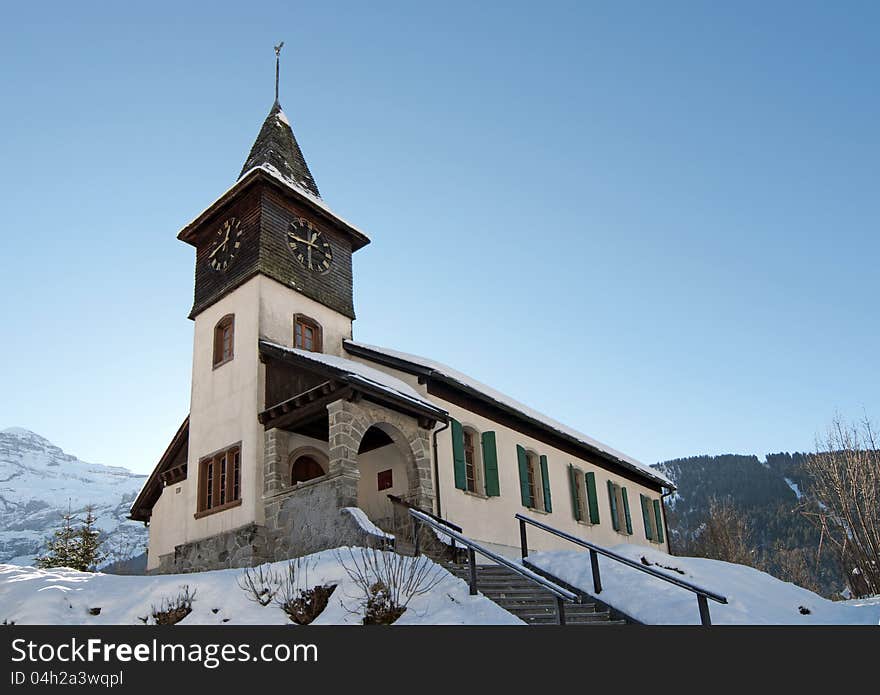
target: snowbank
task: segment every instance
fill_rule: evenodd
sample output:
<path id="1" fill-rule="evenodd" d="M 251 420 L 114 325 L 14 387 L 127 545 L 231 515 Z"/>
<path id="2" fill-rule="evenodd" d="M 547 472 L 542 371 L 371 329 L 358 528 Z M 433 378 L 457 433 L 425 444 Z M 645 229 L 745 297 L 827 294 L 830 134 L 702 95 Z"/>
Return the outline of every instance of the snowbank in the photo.
<path id="1" fill-rule="evenodd" d="M 640 563 L 643 557 L 661 572 L 707 588 L 728 598 L 727 605 L 709 601 L 712 624 L 787 625 L 859 624 L 880 626 L 880 598 L 834 602 L 793 584 L 784 582 L 754 568 L 715 560 L 672 556 L 652 548 L 623 544 L 612 550 Z M 700 624 L 696 596 L 691 592 L 601 556 L 599 560 L 603 590 L 598 598 L 645 624 Z M 576 551 L 556 551 L 529 555 L 530 562 L 591 594 L 593 586 L 588 553 Z"/>
<path id="2" fill-rule="evenodd" d="M 141 624 L 151 615 L 151 607 L 177 596 L 185 585 L 196 592 L 192 612 L 178 624 L 207 624 L 293 624 L 275 604 L 263 607 L 249 600 L 246 593 L 238 585 L 238 578 L 244 570 L 234 569 L 179 575 L 135 576 L 83 573 L 68 569 L 43 570 L 30 567 L 0 565 L 0 623 L 7 619 L 18 624 L 80 624 L 84 625 Z M 396 624 L 464 625 L 473 624 L 523 624 L 519 620 L 483 596 L 470 596 L 467 584 L 438 566 L 445 578 L 427 595 L 415 597 Z M 309 584 L 338 584 L 327 607 L 314 624 L 361 624 L 362 614 L 353 612 L 357 607 L 357 591 L 341 563 L 349 555 L 346 547 L 310 555 Z M 286 561 L 272 565 L 279 570 L 286 568 Z M 100 608 L 99 615 L 90 615 L 90 609 Z"/>

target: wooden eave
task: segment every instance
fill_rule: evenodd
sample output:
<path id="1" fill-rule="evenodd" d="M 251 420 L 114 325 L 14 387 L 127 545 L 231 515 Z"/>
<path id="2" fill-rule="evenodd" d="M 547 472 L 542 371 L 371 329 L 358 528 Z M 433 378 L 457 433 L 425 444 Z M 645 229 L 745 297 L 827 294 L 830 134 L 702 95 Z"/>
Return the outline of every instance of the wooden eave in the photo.
<path id="1" fill-rule="evenodd" d="M 506 404 L 496 401 L 480 391 L 427 367 L 396 357 L 371 350 L 362 346 L 344 342 L 344 349 L 351 354 L 419 377 L 419 383 L 425 384 L 429 394 L 462 407 L 570 454 L 594 464 L 624 478 L 651 488 L 659 492 L 663 486 L 673 490 L 674 487 L 652 476 L 640 468 L 618 458 L 609 453 L 558 430 Z"/>
<path id="2" fill-rule="evenodd" d="M 184 467 L 171 465 L 179 453 L 182 447 L 188 443 L 189 425 L 189 415 L 187 415 L 177 431 L 131 507 L 129 518 L 136 521 L 149 521 L 152 509 L 161 494 L 164 485 L 162 477 L 166 472 Z"/>
<path id="3" fill-rule="evenodd" d="M 261 340 L 259 344 L 260 357 L 262 361 L 275 360 L 287 363 L 325 378 L 325 382 L 307 391 L 270 406 L 257 416 L 266 429 L 275 427 L 285 428 L 308 421 L 324 414 L 328 404 L 341 399 L 352 400 L 365 399 L 406 415 L 417 417 L 421 426 L 431 429 L 437 421 L 448 422 L 448 414 L 441 409 L 424 404 L 376 384 L 357 374 L 310 360 Z"/>
<path id="4" fill-rule="evenodd" d="M 258 420 L 267 429 L 276 428 L 291 429 L 310 422 L 326 415 L 326 409 L 329 404 L 340 399 L 350 399 L 353 394 L 353 390 L 337 380 L 328 380 L 313 388 L 271 406 L 258 414 Z"/>
<path id="5" fill-rule="evenodd" d="M 329 225 L 345 233 L 351 240 L 352 250 L 356 251 L 370 243 L 370 239 L 365 234 L 334 214 L 327 208 L 309 196 L 302 193 L 291 185 L 286 184 L 262 168 L 253 168 L 178 233 L 177 238 L 196 247 L 203 232 L 203 223 L 220 210 L 230 201 L 258 182 L 271 185 L 287 197 L 304 206 Z"/>

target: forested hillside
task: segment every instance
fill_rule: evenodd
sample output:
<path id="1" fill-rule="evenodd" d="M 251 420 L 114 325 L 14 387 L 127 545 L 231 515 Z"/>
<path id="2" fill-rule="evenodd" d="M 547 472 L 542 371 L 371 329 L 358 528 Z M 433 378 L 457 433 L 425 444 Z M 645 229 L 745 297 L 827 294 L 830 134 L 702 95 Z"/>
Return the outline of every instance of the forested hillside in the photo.
<path id="1" fill-rule="evenodd" d="M 828 596 L 845 589 L 846 582 L 831 553 L 826 550 L 819 554 L 820 532 L 802 512 L 809 499 L 810 483 L 804 468 L 805 454 L 776 453 L 768 455 L 763 462 L 753 455 L 698 456 L 667 461 L 654 466 L 675 481 L 679 489 L 668 499 L 668 523 L 673 552 L 680 555 L 709 554 L 699 544 L 700 529 L 705 522 L 712 499 L 729 501 L 746 521 L 750 535 L 749 546 L 754 549 L 752 565 L 788 581 L 795 581 Z"/>

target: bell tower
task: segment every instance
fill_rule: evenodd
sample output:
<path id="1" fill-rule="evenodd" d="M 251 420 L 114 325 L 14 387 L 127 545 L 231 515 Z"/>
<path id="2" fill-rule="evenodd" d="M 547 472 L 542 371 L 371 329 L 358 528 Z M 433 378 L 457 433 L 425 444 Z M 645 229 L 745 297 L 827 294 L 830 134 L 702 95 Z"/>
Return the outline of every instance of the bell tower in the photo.
<path id="1" fill-rule="evenodd" d="M 259 340 L 343 356 L 343 340 L 351 337 L 354 316 L 352 254 L 370 242 L 366 235 L 334 213 L 324 201 L 277 96 L 279 45 L 276 49 L 276 98 L 234 184 L 180 232 L 178 238 L 196 249 L 194 299 L 189 315 L 194 323 L 192 377 L 186 483 L 180 491 L 186 494 L 183 519 L 184 536 L 191 541 L 263 521 L 262 476 L 264 433 L 257 416 L 266 406 L 265 368 L 260 359 Z"/>

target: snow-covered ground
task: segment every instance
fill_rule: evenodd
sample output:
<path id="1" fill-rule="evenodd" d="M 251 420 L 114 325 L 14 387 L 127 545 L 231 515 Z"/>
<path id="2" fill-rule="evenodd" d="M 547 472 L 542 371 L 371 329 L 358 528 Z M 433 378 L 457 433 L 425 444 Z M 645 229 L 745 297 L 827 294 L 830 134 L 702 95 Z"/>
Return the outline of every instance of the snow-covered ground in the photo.
<path id="1" fill-rule="evenodd" d="M 177 596 L 185 585 L 196 594 L 192 611 L 180 624 L 292 624 L 280 608 L 273 604 L 264 607 L 248 599 L 248 594 L 238 586 L 238 579 L 244 570 L 234 569 L 178 575 L 142 576 L 125 576 L 83 573 L 67 569 L 44 570 L 10 565 L 0 565 L 0 621 L 14 621 L 16 625 L 35 624 L 80 624 L 85 625 L 140 624 L 151 615 L 151 608 Z M 427 594 L 415 597 L 395 624 L 465 625 L 482 624 L 524 624 L 482 595 L 470 596 L 467 583 L 437 566 L 444 579 Z M 325 551 L 309 556 L 309 585 L 338 584 L 326 608 L 314 624 L 360 624 L 363 615 L 358 612 L 357 588 L 348 576 L 342 562 L 351 565 L 347 549 Z M 286 561 L 273 564 L 278 571 L 286 568 Z M 91 615 L 89 610 L 101 608 L 99 615 Z"/>
<path id="2" fill-rule="evenodd" d="M 753 568 L 715 560 L 672 556 L 652 548 L 623 544 L 612 548 L 615 552 L 638 562 L 644 558 L 662 572 L 727 597 L 728 605 L 708 601 L 713 624 L 739 624 L 760 625 L 781 624 L 804 625 L 841 624 L 880 625 L 880 598 L 834 602 L 793 584 L 782 581 Z M 696 594 L 601 556 L 599 560 L 603 590 L 598 598 L 645 624 L 700 624 Z M 588 553 L 575 551 L 540 552 L 528 557 L 529 561 L 590 594 L 593 586 Z"/>

